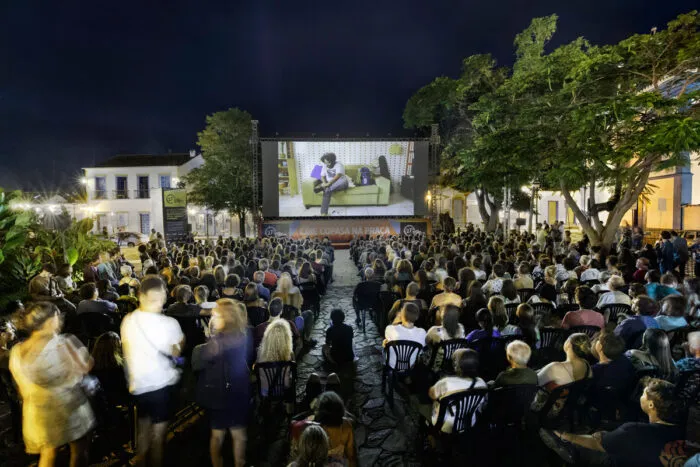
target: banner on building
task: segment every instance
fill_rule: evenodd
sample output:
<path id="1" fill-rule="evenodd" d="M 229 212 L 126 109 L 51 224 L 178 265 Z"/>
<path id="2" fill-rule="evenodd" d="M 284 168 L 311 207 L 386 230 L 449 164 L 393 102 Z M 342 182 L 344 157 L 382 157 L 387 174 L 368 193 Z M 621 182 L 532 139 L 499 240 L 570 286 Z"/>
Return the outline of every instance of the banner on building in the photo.
<path id="1" fill-rule="evenodd" d="M 327 237 L 333 242 L 345 243 L 357 237 L 392 235 L 413 235 L 418 233 L 431 234 L 431 228 L 429 220 L 425 219 L 341 219 L 328 219 L 288 220 L 272 221 L 265 221 L 262 226 L 262 233 L 264 237 L 283 236 L 298 239 L 309 237 Z"/>
<path id="2" fill-rule="evenodd" d="M 162 189 L 163 203 L 163 233 L 166 241 L 177 241 L 186 237 L 188 220 L 187 209 L 187 194 L 185 189 Z"/>

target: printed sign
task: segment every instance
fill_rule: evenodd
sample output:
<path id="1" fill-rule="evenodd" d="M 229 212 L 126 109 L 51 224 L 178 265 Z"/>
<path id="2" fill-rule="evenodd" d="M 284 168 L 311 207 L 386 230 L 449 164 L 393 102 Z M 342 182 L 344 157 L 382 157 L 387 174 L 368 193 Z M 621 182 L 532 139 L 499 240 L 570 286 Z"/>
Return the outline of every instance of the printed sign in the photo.
<path id="1" fill-rule="evenodd" d="M 186 190 L 182 189 L 162 189 L 163 199 L 163 216 L 164 236 L 167 241 L 176 241 L 183 238 L 187 235 L 187 225 L 188 221 L 187 212 L 187 197 Z"/>

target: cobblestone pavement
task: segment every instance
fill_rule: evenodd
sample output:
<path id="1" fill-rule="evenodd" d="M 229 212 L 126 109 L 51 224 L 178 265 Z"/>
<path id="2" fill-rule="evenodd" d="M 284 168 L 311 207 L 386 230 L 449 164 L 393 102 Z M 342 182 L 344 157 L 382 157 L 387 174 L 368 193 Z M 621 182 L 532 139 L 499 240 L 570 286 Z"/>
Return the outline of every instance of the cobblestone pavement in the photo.
<path id="1" fill-rule="evenodd" d="M 355 436 L 360 466 L 403 466 L 420 465 L 416 459 L 415 442 L 419 415 L 407 405 L 400 394 L 396 392 L 394 408 L 390 408 L 381 392 L 382 352 L 382 339 L 368 316 L 365 333 L 354 324 L 355 316 L 352 306 L 352 295 L 354 286 L 359 280 L 356 267 L 351 261 L 347 250 L 336 251 L 334 270 L 335 282 L 331 285 L 322 300 L 322 309 L 319 321 L 314 327 L 313 336 L 320 344 L 299 361 L 299 391 L 303 391 L 306 380 L 313 371 L 326 376 L 320 347 L 325 339 L 325 331 L 329 325 L 330 310 L 337 307 L 346 312 L 346 322 L 355 328 L 355 350 L 359 359 L 354 370 L 341 373 L 341 392 L 349 410 L 356 418 Z"/>
<path id="2" fill-rule="evenodd" d="M 373 323 L 368 319 L 365 333 L 355 327 L 355 315 L 352 309 L 352 294 L 354 286 L 358 281 L 357 270 L 351 261 L 347 250 L 338 250 L 334 266 L 334 280 L 321 302 L 321 312 L 311 336 L 318 341 L 318 345 L 300 358 L 298 362 L 298 400 L 302 399 L 308 377 L 315 372 L 324 378 L 329 372 L 323 361 L 321 347 L 325 340 L 325 331 L 329 325 L 331 308 L 340 308 L 346 312 L 346 322 L 355 328 L 355 350 L 359 359 L 354 368 L 340 373 L 341 385 L 341 395 L 346 402 L 347 409 L 355 418 L 355 436 L 360 467 L 383 466 L 416 466 L 421 464 L 417 461 L 415 441 L 419 415 L 407 405 L 400 393 L 396 393 L 394 409 L 390 408 L 381 392 L 381 379 L 382 361 L 381 347 L 382 339 Z M 209 465 L 208 442 L 208 423 L 204 417 L 193 416 L 168 438 L 168 465 L 175 466 Z M 288 424 L 280 420 L 271 431 L 267 426 L 264 434 L 249 433 L 248 459 L 251 465 L 276 467 L 288 464 Z M 8 448 L 0 443 L 0 466 L 24 466 L 36 462 L 36 458 L 24 455 L 19 447 Z M 113 453 L 112 459 L 100 461 L 97 455 L 91 455 L 91 465 L 125 465 L 130 455 L 125 452 Z M 9 416 L 6 404 L 0 406 L 0 433 L 8 438 Z M 230 440 L 225 444 L 226 462 L 230 466 Z"/>

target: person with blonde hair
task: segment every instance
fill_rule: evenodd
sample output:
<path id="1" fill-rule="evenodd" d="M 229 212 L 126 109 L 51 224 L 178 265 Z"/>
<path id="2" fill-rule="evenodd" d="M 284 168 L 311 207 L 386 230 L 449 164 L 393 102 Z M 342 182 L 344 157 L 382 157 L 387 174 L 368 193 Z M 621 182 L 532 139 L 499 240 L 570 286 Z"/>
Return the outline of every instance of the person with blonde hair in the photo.
<path id="1" fill-rule="evenodd" d="M 271 298 L 280 298 L 284 305 L 289 305 L 299 310 L 300 310 L 303 302 L 303 298 L 298 288 L 294 286 L 292 278 L 290 274 L 285 272 L 281 274 L 277 282 L 277 288 L 275 292 L 273 292 Z"/>
<path id="2" fill-rule="evenodd" d="M 30 334 L 28 339 L 11 348 L 9 367 L 23 401 L 22 410 L 23 434 L 26 451 L 30 454 L 39 454 L 39 467 L 53 466 L 58 448 L 70 443 L 71 466 L 88 466 L 89 433 L 95 425 L 95 418 L 88 399 L 80 383 L 92 367 L 93 361 L 84 345 L 73 335 L 60 334 L 62 324 L 59 309 L 51 302 L 37 302 L 28 307 L 24 316 L 23 328 Z"/>
<path id="3" fill-rule="evenodd" d="M 195 372 L 199 372 L 197 388 L 197 401 L 200 406 L 206 408 L 211 422 L 210 454 L 213 467 L 220 467 L 224 466 L 221 448 L 227 431 L 232 435 L 233 453 L 236 467 L 245 466 L 246 432 L 250 409 L 249 402 L 250 398 L 248 360 L 248 356 L 253 350 L 247 334 L 247 316 L 244 304 L 231 299 L 219 299 L 212 311 L 212 316 L 209 324 L 211 337 L 208 342 L 195 347 L 192 358 L 192 367 Z"/>
<path id="4" fill-rule="evenodd" d="M 565 342 L 563 348 L 566 355 L 566 360 L 562 362 L 552 362 L 541 369 L 538 373 L 538 384 L 550 391 L 558 387 L 584 379 L 592 377 L 592 370 L 590 365 L 587 360 L 591 353 L 591 347 L 589 339 L 587 335 L 583 333 L 576 333 L 569 336 Z"/>
<path id="5" fill-rule="evenodd" d="M 311 424 L 305 428 L 300 437 L 298 444 L 298 452 L 295 460 L 288 465 L 288 467 L 341 467 L 345 465 L 342 461 L 335 460 L 329 457 L 329 439 L 324 429 L 318 424 Z"/>
<path id="6" fill-rule="evenodd" d="M 291 361 L 294 359 L 292 335 L 290 324 L 285 319 L 276 319 L 271 321 L 266 328 L 258 351 L 257 362 Z"/>

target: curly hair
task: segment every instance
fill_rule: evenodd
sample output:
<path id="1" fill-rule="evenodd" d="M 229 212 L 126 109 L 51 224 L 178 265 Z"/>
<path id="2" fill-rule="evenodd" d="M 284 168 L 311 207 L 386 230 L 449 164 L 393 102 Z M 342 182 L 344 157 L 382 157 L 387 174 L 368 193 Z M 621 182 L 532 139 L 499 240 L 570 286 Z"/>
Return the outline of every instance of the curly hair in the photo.
<path id="1" fill-rule="evenodd" d="M 258 353 L 258 362 L 290 361 L 293 354 L 292 333 L 290 324 L 285 319 L 274 319 L 267 327 L 264 333 L 263 338 Z"/>

